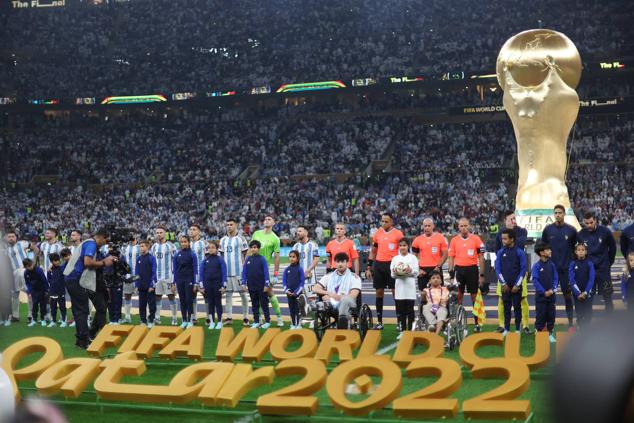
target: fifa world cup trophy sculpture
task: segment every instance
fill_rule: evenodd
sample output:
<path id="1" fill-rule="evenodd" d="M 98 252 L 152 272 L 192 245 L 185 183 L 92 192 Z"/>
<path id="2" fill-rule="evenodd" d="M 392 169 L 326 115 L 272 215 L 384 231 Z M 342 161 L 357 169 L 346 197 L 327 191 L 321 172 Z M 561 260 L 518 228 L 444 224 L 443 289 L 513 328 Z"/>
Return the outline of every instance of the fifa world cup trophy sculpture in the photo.
<path id="1" fill-rule="evenodd" d="M 517 142 L 519 173 L 516 201 L 516 214 L 518 218 L 518 225 L 527 229 L 530 237 L 539 237 L 545 225 L 553 221 L 553 207 L 559 203 L 566 207 L 566 221 L 579 229 L 579 224 L 571 208 L 569 196 L 565 181 L 567 165 L 567 140 L 579 110 L 579 99 L 575 90 L 581 77 L 581 58 L 574 44 L 562 33 L 545 29 L 523 31 L 505 42 L 497 59 L 496 70 L 498 81 L 504 91 L 503 104 L 512 122 Z"/>

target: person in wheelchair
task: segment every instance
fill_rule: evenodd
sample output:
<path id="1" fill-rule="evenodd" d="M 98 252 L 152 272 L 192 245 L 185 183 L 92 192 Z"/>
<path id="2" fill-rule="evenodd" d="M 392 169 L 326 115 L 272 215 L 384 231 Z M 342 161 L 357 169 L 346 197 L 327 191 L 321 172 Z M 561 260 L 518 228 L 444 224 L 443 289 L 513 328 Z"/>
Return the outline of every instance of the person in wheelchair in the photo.
<path id="1" fill-rule="evenodd" d="M 448 317 L 449 312 L 447 307 L 449 298 L 449 291 L 447 287 L 441 285 L 442 281 L 440 272 L 436 271 L 432 271 L 430 275 L 430 281 L 429 286 L 422 291 L 421 298 L 423 304 L 423 314 L 430 330 L 434 330 L 436 334 L 441 335 L 445 323 Z"/>
<path id="2" fill-rule="evenodd" d="M 334 259 L 336 267 L 334 272 L 328 273 L 321 278 L 313 287 L 313 292 L 319 296 L 317 308 L 323 307 L 334 315 L 338 314 L 337 325 L 337 329 L 348 329 L 351 317 L 351 309 L 357 308 L 357 297 L 361 294 L 362 285 L 361 280 L 358 275 L 352 272 L 348 267 L 349 255 L 343 251 L 335 255 Z"/>

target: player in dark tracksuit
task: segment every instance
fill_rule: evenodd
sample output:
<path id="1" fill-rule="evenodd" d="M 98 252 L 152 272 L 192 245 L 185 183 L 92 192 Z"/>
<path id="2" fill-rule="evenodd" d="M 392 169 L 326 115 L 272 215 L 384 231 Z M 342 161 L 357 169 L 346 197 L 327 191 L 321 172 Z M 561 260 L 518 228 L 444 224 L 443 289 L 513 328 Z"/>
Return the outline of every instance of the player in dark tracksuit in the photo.
<path id="1" fill-rule="evenodd" d="M 247 286 L 252 303 L 254 322 L 250 327 L 255 328 L 259 327 L 266 329 L 270 327 L 270 315 L 268 295 L 263 290 L 270 285 L 268 266 L 265 258 L 259 254 L 261 243 L 257 240 L 252 240 L 249 244 L 249 251 L 250 255 L 245 260 L 242 271 L 241 282 L 243 286 Z M 261 327 L 259 321 L 259 309 L 261 305 L 265 320 L 265 322 Z"/>
<path id="2" fill-rule="evenodd" d="M 511 312 L 511 306 L 514 310 L 515 318 L 515 326 L 516 332 L 520 331 L 522 320 L 521 300 L 522 296 L 522 283 L 527 271 L 526 258 L 525 252 L 515 244 L 516 233 L 514 229 L 507 229 L 502 232 L 501 236 L 503 247 L 497 251 L 496 258 L 495 267 L 498 280 L 502 285 L 501 290 L 501 295 L 504 307 L 504 334 L 508 333 L 510 328 Z"/>
<path id="3" fill-rule="evenodd" d="M 546 226 L 542 233 L 542 240 L 550 245 L 552 252 L 552 261 L 556 264 L 558 275 L 560 288 L 564 298 L 566 312 L 569 328 L 574 328 L 574 315 L 573 298 L 571 286 L 569 282 L 569 266 L 573 258 L 573 254 L 577 240 L 577 232 L 576 228 L 569 224 L 565 223 L 566 208 L 562 205 L 558 205 L 554 207 L 554 214 L 555 222 Z"/>
<path id="4" fill-rule="evenodd" d="M 545 327 L 550 332 L 550 342 L 556 342 L 553 335 L 556 313 L 556 293 L 558 285 L 558 273 L 555 265 L 550 258 L 552 253 L 549 245 L 540 240 L 536 243 L 535 252 L 539 255 L 540 260 L 532 266 L 531 274 L 531 278 L 535 288 L 536 320 L 535 326 L 537 331 L 543 331 Z"/>
<path id="5" fill-rule="evenodd" d="M 612 312 L 614 307 L 612 298 L 613 288 L 611 277 L 611 267 L 615 261 L 616 251 L 616 243 L 611 231 L 606 227 L 598 224 L 595 215 L 587 212 L 584 216 L 584 222 L 585 228 L 579 231 L 577 235 L 577 241 L 586 245 L 589 259 L 593 262 L 595 269 L 595 284 L 593 290 L 593 294 L 597 293 L 601 294 L 605 303 L 605 308 L 606 312 Z"/>
<path id="6" fill-rule="evenodd" d="M 620 237 L 620 244 L 621 250 L 623 257 L 627 257 L 630 252 L 634 251 L 634 224 L 631 224 L 622 231 Z"/>
<path id="7" fill-rule="evenodd" d="M 63 273 L 64 267 L 60 266 L 61 260 L 60 255 L 56 253 L 53 253 L 48 256 L 52 264 L 50 270 L 46 273 L 50 288 L 51 321 L 48 327 L 53 327 L 56 325 L 57 317 L 57 310 L 59 306 L 62 327 L 66 327 L 66 319 L 67 309 L 66 311 L 65 282 Z"/>
<path id="8" fill-rule="evenodd" d="M 155 319 L 156 311 L 156 296 L 154 292 L 157 278 L 157 263 L 155 257 L 149 253 L 150 245 L 148 241 L 141 241 L 139 244 L 139 250 L 140 254 L 137 258 L 135 269 L 135 274 L 140 278 L 134 283 L 138 290 L 139 304 L 139 314 L 141 322 L 151 328 Z M 149 305 L 149 321 L 146 313 Z"/>
<path id="9" fill-rule="evenodd" d="M 185 236 L 181 236 L 179 240 L 182 249 L 175 253 L 173 259 L 173 264 L 174 282 L 178 291 L 181 309 L 182 321 L 181 327 L 184 328 L 193 326 L 191 319 L 193 312 L 194 293 L 197 289 L 195 282 L 197 274 L 198 266 L 196 254 L 191 250 L 190 245 L 189 237 Z"/>
<path id="10" fill-rule="evenodd" d="M 32 320 L 29 326 L 34 326 L 37 319 L 37 313 L 39 309 L 42 326 L 46 326 L 46 318 L 49 288 L 48 281 L 43 270 L 30 259 L 23 259 L 23 266 L 25 267 L 24 276 L 27 293 L 32 297 Z"/>
<path id="11" fill-rule="evenodd" d="M 590 322 L 592 315 L 592 293 L 595 281 L 595 272 L 593 262 L 587 258 L 587 250 L 584 244 L 578 244 L 575 249 L 575 254 L 576 258 L 569 264 L 569 280 L 572 287 L 575 304 L 575 308 L 577 316 L 577 323 L 579 327 L 584 327 Z"/>
<path id="12" fill-rule="evenodd" d="M 222 318 L 222 301 L 223 291 L 226 287 L 227 281 L 227 270 L 226 263 L 223 257 L 218 254 L 219 243 L 215 241 L 208 242 L 208 253 L 205 257 L 200 267 L 199 288 L 202 292 L 208 307 L 207 311 L 210 320 L 209 329 L 220 329 L 223 327 Z M 215 325 L 214 324 L 214 315 L 216 316 Z"/>
<path id="13" fill-rule="evenodd" d="M 283 289 L 287 296 L 291 321 L 291 329 L 300 329 L 300 314 L 298 300 L 299 295 L 302 293 L 305 282 L 305 272 L 299 264 L 299 252 L 295 251 L 291 251 L 289 254 L 289 259 L 290 265 L 285 270 L 283 276 Z"/>

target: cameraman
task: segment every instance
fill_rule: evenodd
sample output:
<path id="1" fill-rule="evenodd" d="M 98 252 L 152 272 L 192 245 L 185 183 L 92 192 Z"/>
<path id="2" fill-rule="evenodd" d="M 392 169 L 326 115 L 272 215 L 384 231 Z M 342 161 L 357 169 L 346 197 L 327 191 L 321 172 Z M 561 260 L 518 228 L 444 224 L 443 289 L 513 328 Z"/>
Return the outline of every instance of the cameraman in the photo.
<path id="1" fill-rule="evenodd" d="M 101 260 L 97 259 L 97 250 L 107 244 L 108 234 L 105 230 L 98 230 L 91 238 L 82 242 L 72 255 L 64 271 L 66 287 L 70 295 L 73 314 L 76 324 L 76 346 L 83 349 L 88 348 L 90 332 L 88 326 L 88 302 L 90 298 L 96 306 L 103 294 L 97 292 L 97 270 L 113 264 L 115 257 L 109 256 Z M 103 316 L 100 323 L 96 314 L 93 328 L 102 326 L 105 319 L 105 297 L 103 301 Z"/>
<path id="2" fill-rule="evenodd" d="M 106 244 L 99 248 L 96 256 L 97 260 L 104 260 L 107 258 L 111 260 L 110 264 L 96 270 L 96 290 L 89 294 L 90 300 L 95 308 L 95 312 L 90 329 L 90 337 L 92 340 L 106 323 L 106 314 L 109 310 L 110 298 L 110 293 L 105 280 L 108 276 L 113 274 L 113 266 L 118 259 L 116 256 L 108 253 L 108 245 Z M 110 231 L 104 231 L 107 240 L 110 235 Z M 119 312 L 120 315 L 120 307 Z"/>

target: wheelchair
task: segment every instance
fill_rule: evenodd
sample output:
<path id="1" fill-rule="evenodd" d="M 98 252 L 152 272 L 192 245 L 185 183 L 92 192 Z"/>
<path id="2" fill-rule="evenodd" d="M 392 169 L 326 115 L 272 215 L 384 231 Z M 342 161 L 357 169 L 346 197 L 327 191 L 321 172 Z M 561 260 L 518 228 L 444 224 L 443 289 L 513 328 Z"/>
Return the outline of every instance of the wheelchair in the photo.
<path id="1" fill-rule="evenodd" d="M 448 317 L 446 321 L 442 332 L 446 340 L 446 347 L 450 350 L 456 349 L 468 335 L 467 316 L 466 310 L 462 305 L 458 303 L 458 286 L 454 284 L 448 285 L 449 295 L 447 306 L 448 312 Z M 423 303 L 421 300 L 417 314 L 412 326 L 412 331 L 424 331 L 429 330 L 435 332 L 435 327 L 432 329 L 425 319 L 423 312 Z"/>
<path id="2" fill-rule="evenodd" d="M 339 319 L 338 312 L 329 302 L 323 302 L 320 295 L 317 301 L 311 302 L 311 309 L 314 314 L 314 332 L 320 342 L 326 330 L 331 329 L 351 329 L 358 332 L 362 341 L 365 337 L 367 331 L 373 327 L 373 317 L 372 312 L 369 306 L 362 302 L 361 295 L 357 295 L 357 304 L 355 308 L 350 308 L 350 315 L 343 327 Z"/>

